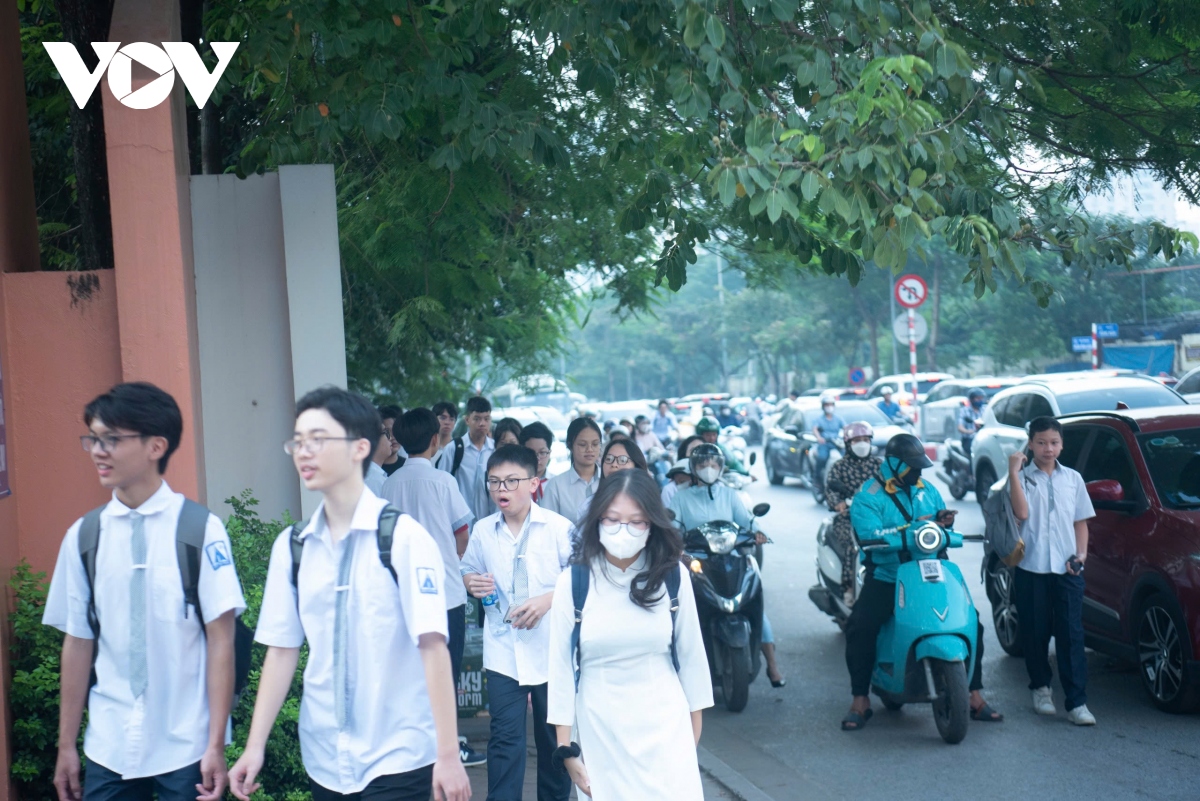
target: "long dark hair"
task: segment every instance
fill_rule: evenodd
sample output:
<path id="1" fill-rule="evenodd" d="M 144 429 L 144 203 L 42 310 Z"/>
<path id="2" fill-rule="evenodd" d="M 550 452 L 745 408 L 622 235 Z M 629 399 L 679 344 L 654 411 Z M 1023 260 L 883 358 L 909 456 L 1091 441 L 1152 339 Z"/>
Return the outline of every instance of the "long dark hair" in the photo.
<path id="1" fill-rule="evenodd" d="M 607 565 L 605 551 L 600 541 L 599 522 L 618 495 L 625 495 L 640 507 L 650 524 L 650 531 L 645 548 L 646 566 L 631 582 L 630 599 L 639 607 L 648 609 L 661 599 L 664 581 L 670 571 L 679 570 L 683 551 L 682 539 L 662 502 L 657 482 L 645 470 L 621 470 L 601 479 L 586 516 L 580 526 L 580 534 L 574 550 L 573 561 L 580 564 L 591 565 L 599 563 L 603 567 Z"/>
<path id="2" fill-rule="evenodd" d="M 636 468 L 648 471 L 648 462 L 642 450 L 632 439 L 626 438 L 621 438 L 610 441 L 603 450 L 598 465 L 603 473 L 604 466 L 604 459 L 608 456 L 609 452 L 613 447 L 618 445 L 625 449 L 626 454 L 633 463 Z"/>
<path id="3" fill-rule="evenodd" d="M 694 434 L 681 441 L 677 449 L 677 459 L 682 459 L 687 457 L 687 447 L 693 442 L 698 441 L 702 441 L 703 438 L 699 435 Z"/>

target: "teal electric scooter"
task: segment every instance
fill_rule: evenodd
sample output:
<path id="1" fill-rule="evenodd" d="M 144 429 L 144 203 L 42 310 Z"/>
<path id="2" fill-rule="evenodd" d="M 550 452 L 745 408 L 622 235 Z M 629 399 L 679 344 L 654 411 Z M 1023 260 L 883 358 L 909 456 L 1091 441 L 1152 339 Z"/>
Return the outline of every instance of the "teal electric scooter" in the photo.
<path id="1" fill-rule="evenodd" d="M 872 677 L 872 690 L 889 710 L 896 711 L 907 703 L 931 703 L 938 732 L 947 743 L 956 744 L 964 740 L 969 724 L 969 682 L 973 671 L 978 627 L 977 612 L 959 568 L 945 557 L 945 548 L 962 546 L 962 535 L 931 522 L 917 521 L 899 528 L 901 561 L 897 573 L 894 617 L 883 626 L 877 640 L 876 664 Z M 864 550 L 889 550 L 895 548 L 883 539 L 859 542 Z"/>

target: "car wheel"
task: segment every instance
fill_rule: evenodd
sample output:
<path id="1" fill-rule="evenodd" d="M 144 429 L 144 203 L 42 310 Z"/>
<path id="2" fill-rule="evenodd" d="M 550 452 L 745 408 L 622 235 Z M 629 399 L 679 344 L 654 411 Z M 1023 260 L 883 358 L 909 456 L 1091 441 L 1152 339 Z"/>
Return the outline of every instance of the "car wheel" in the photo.
<path id="1" fill-rule="evenodd" d="M 986 574 L 986 591 L 992 606 L 993 625 L 999 642 L 1006 653 L 1015 657 L 1023 657 L 1018 613 L 1013 594 L 1014 570 L 992 555 Z"/>
<path id="2" fill-rule="evenodd" d="M 995 471 L 988 462 L 983 462 L 976 470 L 976 483 L 975 490 L 976 498 L 980 505 L 986 500 L 989 494 L 991 486 L 998 480 Z"/>
<path id="3" fill-rule="evenodd" d="M 1175 599 L 1164 593 L 1155 593 L 1143 603 L 1137 618 L 1135 640 L 1142 683 L 1155 705 L 1161 710 L 1172 713 L 1183 713 L 1193 710 L 1199 700 L 1188 665 L 1191 659 L 1191 650 L 1186 623 Z"/>
<path id="4" fill-rule="evenodd" d="M 782 485 L 784 481 L 784 477 L 778 473 L 774 466 L 772 457 L 769 452 L 764 451 L 764 465 L 767 478 L 770 484 L 777 486 Z"/>

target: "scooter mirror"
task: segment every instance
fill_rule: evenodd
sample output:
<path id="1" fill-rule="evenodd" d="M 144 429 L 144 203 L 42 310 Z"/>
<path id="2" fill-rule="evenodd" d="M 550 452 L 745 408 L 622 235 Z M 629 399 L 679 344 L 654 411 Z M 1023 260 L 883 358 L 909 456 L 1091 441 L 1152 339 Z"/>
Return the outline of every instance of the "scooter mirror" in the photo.
<path id="1" fill-rule="evenodd" d="M 756 464 L 757 460 L 757 452 L 752 452 L 749 457 L 749 464 L 752 466 Z"/>
<path id="2" fill-rule="evenodd" d="M 769 513 L 771 507 L 769 503 L 760 503 L 753 507 L 752 514 L 756 517 L 762 517 Z"/>

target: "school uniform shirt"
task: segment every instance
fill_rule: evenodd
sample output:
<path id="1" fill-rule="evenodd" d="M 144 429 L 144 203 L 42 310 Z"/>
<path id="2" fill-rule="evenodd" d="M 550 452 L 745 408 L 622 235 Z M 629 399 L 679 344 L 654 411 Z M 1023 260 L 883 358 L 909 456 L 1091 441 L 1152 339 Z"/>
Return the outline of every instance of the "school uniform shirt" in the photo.
<path id="1" fill-rule="evenodd" d="M 374 494 L 379 495 L 384 483 L 391 474 L 384 468 L 372 461 L 369 464 L 367 473 L 363 480 L 365 484 Z"/>
<path id="2" fill-rule="evenodd" d="M 97 683 L 89 690 L 84 749 L 86 757 L 128 780 L 165 774 L 197 763 L 205 753 L 209 734 L 205 636 L 194 609 L 185 605 L 176 547 L 176 526 L 185 498 L 163 482 L 157 491 L 134 511 L 113 496 L 100 515 L 100 538 L 96 553 L 95 604 L 101 627 L 95 666 Z M 88 621 L 89 588 L 79 549 L 80 519 L 69 528 L 61 547 L 44 609 L 43 622 L 79 639 L 95 638 Z M 197 590 L 205 624 L 231 611 L 240 615 L 245 605 L 227 534 L 219 518 L 210 514 L 207 522 Z M 148 686 L 136 700 L 130 687 L 130 594 L 133 569 L 131 511 L 142 515 L 146 546 L 146 651 Z"/>
<path id="3" fill-rule="evenodd" d="M 549 620 L 544 618 L 527 636 L 518 638 L 512 626 L 504 626 L 499 632 L 488 620 L 484 625 L 484 668 L 508 676 L 524 686 L 540 685 L 547 681 L 549 652 Z M 573 523 L 560 515 L 532 503 L 529 514 L 529 537 L 525 554 L 528 577 L 528 598 L 534 598 L 554 591 L 558 578 L 571 560 Z M 506 616 L 512 605 L 513 575 L 519 537 L 510 531 L 500 512 L 479 521 L 474 527 L 461 566 L 462 574 L 493 574 L 498 597 L 497 610 Z"/>
<path id="4" fill-rule="evenodd" d="M 464 446 L 462 461 L 455 476 L 460 491 L 477 521 L 497 511 L 486 486 L 486 473 L 488 459 L 495 450 L 495 444 L 492 438 L 487 438 L 482 448 L 476 447 L 468 437 L 463 437 Z M 441 470 L 451 472 L 456 448 L 454 440 L 449 443 L 439 454 L 438 463 Z"/>
<path id="5" fill-rule="evenodd" d="M 573 467 L 565 472 L 553 477 L 547 483 L 541 506 L 546 509 L 568 518 L 573 523 L 577 523 L 579 519 L 577 515 L 585 500 L 594 494 L 601 478 L 601 471 L 596 469 L 591 480 L 585 481 Z"/>
<path id="6" fill-rule="evenodd" d="M 309 646 L 299 718 L 299 731 L 302 761 L 310 778 L 323 787 L 341 794 L 358 793 L 379 776 L 409 772 L 436 762 L 436 734 L 418 642 L 421 634 L 447 635 L 443 558 L 433 538 L 410 516 L 401 514 L 396 523 L 391 557 L 396 581 L 381 562 L 376 539 L 378 517 L 386 502 L 365 489 L 352 516 L 350 531 L 337 544 L 331 539 L 322 504 L 301 533 L 303 548 L 297 586 L 292 584 L 291 528 L 280 533 L 273 546 L 255 640 L 270 647 L 297 648 L 307 641 Z M 335 696 L 336 605 L 339 591 L 347 592 L 346 673 L 346 724 L 339 728 Z M 343 558 L 350 558 L 349 580 L 339 588 L 339 570 Z"/>
<path id="7" fill-rule="evenodd" d="M 402 468 L 386 480 L 379 495 L 415 520 L 432 536 L 440 551 L 445 565 L 444 592 L 447 610 L 467 604 L 468 597 L 459 570 L 460 561 L 454 532 L 472 522 L 473 516 L 461 494 L 454 478 L 447 473 L 436 469 L 429 459 L 415 457 L 409 459 Z"/>
<path id="8" fill-rule="evenodd" d="M 1095 512 L 1081 475 L 1073 469 L 1057 464 L 1052 474 L 1047 474 L 1032 463 L 1021 470 L 1019 474 L 1029 507 L 1029 517 L 1020 524 L 1020 532 L 1025 544 L 1025 555 L 1018 567 L 1029 572 L 1047 574 L 1066 574 L 1066 562 L 1077 550 L 1073 523 L 1095 517 Z"/>

